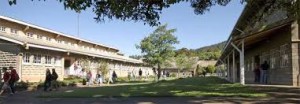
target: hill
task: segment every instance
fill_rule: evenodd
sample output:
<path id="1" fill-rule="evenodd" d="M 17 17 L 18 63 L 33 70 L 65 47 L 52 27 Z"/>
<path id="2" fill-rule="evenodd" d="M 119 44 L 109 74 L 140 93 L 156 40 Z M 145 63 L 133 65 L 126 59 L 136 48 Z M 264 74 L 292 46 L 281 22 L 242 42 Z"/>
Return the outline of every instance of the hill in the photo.
<path id="1" fill-rule="evenodd" d="M 222 42 L 208 46 L 203 47 L 196 49 L 191 49 L 183 48 L 176 50 L 176 55 L 181 54 L 185 54 L 190 57 L 198 57 L 200 61 L 201 60 L 216 60 L 220 57 L 221 53 L 221 51 L 225 45 L 227 43 L 224 41 Z"/>

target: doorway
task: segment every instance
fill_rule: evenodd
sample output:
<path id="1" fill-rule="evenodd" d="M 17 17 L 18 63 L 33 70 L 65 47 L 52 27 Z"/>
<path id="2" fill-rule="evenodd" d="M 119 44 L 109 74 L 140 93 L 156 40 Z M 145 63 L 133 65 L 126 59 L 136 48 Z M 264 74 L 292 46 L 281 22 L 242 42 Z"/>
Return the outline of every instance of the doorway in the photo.
<path id="1" fill-rule="evenodd" d="M 64 64 L 65 74 L 63 75 L 68 76 L 69 76 L 70 73 L 71 61 L 70 59 L 66 59 L 64 60 Z"/>

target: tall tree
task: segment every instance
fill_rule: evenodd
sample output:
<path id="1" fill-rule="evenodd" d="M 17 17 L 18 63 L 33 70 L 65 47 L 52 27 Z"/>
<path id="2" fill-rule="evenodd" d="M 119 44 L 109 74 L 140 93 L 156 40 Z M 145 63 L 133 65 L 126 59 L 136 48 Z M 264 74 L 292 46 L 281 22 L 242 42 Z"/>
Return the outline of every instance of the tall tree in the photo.
<path id="1" fill-rule="evenodd" d="M 198 58 L 196 57 L 192 57 L 185 55 L 187 54 L 181 53 L 181 54 L 177 54 L 175 57 L 175 61 L 177 69 L 177 77 L 179 77 L 179 72 L 183 70 L 192 71 L 194 71 L 195 73 L 196 69 L 196 68 L 193 67 L 196 66 L 197 62 L 198 62 Z M 191 70 L 192 69 L 194 70 Z"/>
<path id="2" fill-rule="evenodd" d="M 144 52 L 144 57 L 146 62 L 154 67 L 155 66 L 157 66 L 157 71 L 160 73 L 161 66 L 166 60 L 174 56 L 175 52 L 174 51 L 175 47 L 172 45 L 176 44 L 180 43 L 179 42 L 175 36 L 172 34 L 177 30 L 175 29 L 167 29 L 167 24 L 160 26 L 152 33 L 147 37 L 144 38 L 137 47 L 139 50 L 140 48 L 143 54 Z M 158 79 L 160 78 L 160 74 L 159 75 L 158 73 Z"/>

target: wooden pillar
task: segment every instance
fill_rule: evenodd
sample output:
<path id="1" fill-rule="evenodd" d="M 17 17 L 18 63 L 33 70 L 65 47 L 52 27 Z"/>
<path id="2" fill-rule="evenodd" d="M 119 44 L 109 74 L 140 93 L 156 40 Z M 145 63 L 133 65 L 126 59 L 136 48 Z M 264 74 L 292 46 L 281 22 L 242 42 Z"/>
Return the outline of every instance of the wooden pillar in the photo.
<path id="1" fill-rule="evenodd" d="M 236 82 L 236 71 L 235 58 L 235 50 L 233 50 L 232 55 L 232 61 L 233 59 L 232 63 L 233 67 L 232 65 L 232 81 L 235 82 Z"/>

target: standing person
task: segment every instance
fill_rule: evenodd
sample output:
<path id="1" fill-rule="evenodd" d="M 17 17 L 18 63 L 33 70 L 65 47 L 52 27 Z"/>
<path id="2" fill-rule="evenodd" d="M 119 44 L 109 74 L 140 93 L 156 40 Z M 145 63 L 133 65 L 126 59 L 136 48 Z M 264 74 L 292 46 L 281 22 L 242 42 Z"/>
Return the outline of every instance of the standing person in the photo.
<path id="1" fill-rule="evenodd" d="M 114 82 L 116 82 L 117 75 L 115 71 L 113 71 L 112 77 Z"/>
<path id="2" fill-rule="evenodd" d="M 260 69 L 259 64 L 256 63 L 255 70 L 254 68 L 254 73 L 255 77 L 254 82 L 260 82 Z"/>
<path id="3" fill-rule="evenodd" d="M 140 67 L 139 72 L 139 79 L 142 80 L 142 73 L 143 73 Z"/>
<path id="4" fill-rule="evenodd" d="M 103 84 L 102 75 L 101 71 L 98 71 L 96 75 L 97 84 L 101 86 Z"/>
<path id="5" fill-rule="evenodd" d="M 51 86 L 52 76 L 50 71 L 47 67 L 46 72 L 46 73 L 44 85 L 44 91 L 48 91 L 48 88 Z"/>
<path id="6" fill-rule="evenodd" d="M 129 81 L 133 80 L 131 78 L 131 73 L 132 72 L 128 71 L 128 75 L 127 76 Z"/>
<path id="7" fill-rule="evenodd" d="M 267 72 L 269 68 L 269 66 L 267 62 L 268 61 L 264 61 L 264 62 L 261 66 L 261 70 L 262 68 L 260 75 L 261 73 L 261 78 L 260 76 L 261 80 L 262 85 L 263 84 L 267 84 L 267 77 L 268 73 Z"/>
<path id="8" fill-rule="evenodd" d="M 15 93 L 15 83 L 19 80 L 19 76 L 16 71 L 13 67 L 9 67 L 9 68 L 11 71 L 11 78 L 9 82 L 9 83 L 12 93 Z"/>
<path id="9" fill-rule="evenodd" d="M 51 80 L 52 78 L 51 83 L 51 88 L 52 86 L 51 91 L 53 89 L 57 90 L 58 88 L 58 82 L 57 81 L 58 75 L 55 70 L 54 68 L 52 69 Z"/>
<path id="10" fill-rule="evenodd" d="M 91 70 L 88 70 L 86 77 L 88 84 L 88 86 L 92 85 L 92 74 Z"/>
<path id="11" fill-rule="evenodd" d="M 108 84 L 113 83 L 113 73 L 111 68 L 108 73 L 108 78 L 109 76 L 107 83 Z"/>
<path id="12" fill-rule="evenodd" d="M 6 67 L 3 67 L 4 75 L 3 73 L 3 78 L 4 82 L 0 92 L 0 94 L 1 96 L 3 92 L 8 89 L 11 93 L 9 94 L 13 94 L 11 89 L 9 85 L 9 82 L 11 78 L 11 75 L 9 74 L 11 74 L 7 69 Z"/>
<path id="13" fill-rule="evenodd" d="M 86 78 L 87 74 L 84 68 L 83 68 L 80 73 L 80 75 L 82 79 L 82 84 L 85 85 L 86 85 L 87 80 L 87 76 Z"/>

